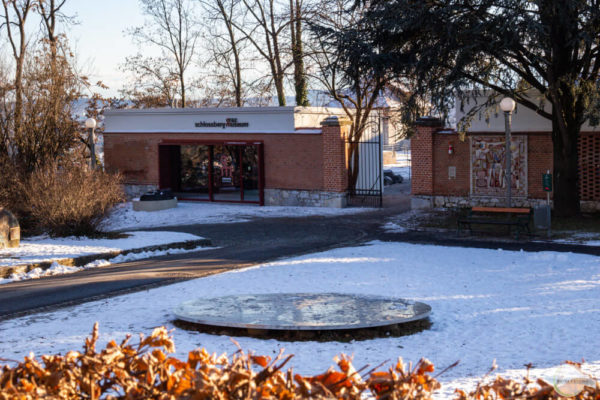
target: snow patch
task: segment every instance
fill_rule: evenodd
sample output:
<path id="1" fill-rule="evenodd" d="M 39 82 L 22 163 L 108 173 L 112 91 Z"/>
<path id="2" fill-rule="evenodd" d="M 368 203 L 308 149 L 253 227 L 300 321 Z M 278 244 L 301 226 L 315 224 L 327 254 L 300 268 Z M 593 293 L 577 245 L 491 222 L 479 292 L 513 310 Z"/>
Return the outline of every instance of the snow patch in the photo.
<path id="1" fill-rule="evenodd" d="M 124 232 L 127 237 L 118 239 L 92 239 L 84 237 L 51 238 L 47 236 L 39 236 L 22 240 L 18 248 L 0 249 L 0 266 L 11 266 L 37 263 L 96 254 L 128 250 L 139 248 L 162 245 L 173 243 L 200 240 L 204 238 L 194 235 L 180 232 L 150 231 Z"/>
<path id="2" fill-rule="evenodd" d="M 388 233 L 402 233 L 409 232 L 407 228 L 398 224 L 394 222 L 388 222 L 381 227 Z"/>
<path id="3" fill-rule="evenodd" d="M 198 247 L 191 249 L 173 249 L 149 251 L 134 253 L 122 254 L 108 260 L 101 259 L 95 260 L 80 267 L 68 266 L 62 265 L 55 261 L 51 265 L 51 267 L 45 270 L 37 268 L 25 273 L 14 273 L 8 278 L 0 279 L 0 284 L 5 284 L 17 281 L 32 279 L 37 279 L 42 277 L 65 274 L 69 274 L 88 269 L 110 266 L 109 265 L 161 256 L 165 255 L 178 254 L 214 249 L 214 247 Z"/>
<path id="4" fill-rule="evenodd" d="M 153 227 L 183 225 L 245 222 L 257 218 L 301 217 L 306 216 L 336 216 L 353 214 L 372 210 L 367 208 L 343 208 L 309 207 L 263 206 L 257 206 L 249 204 L 242 205 L 204 202 L 188 202 L 180 201 L 176 208 L 151 212 L 133 211 L 131 202 L 118 205 L 114 208 L 109 216 L 103 223 L 103 230 L 112 231 Z"/>
<path id="5" fill-rule="evenodd" d="M 549 252 L 535 253 L 468 248 L 373 242 L 366 246 L 343 248 L 302 256 L 135 293 L 83 304 L 48 313 L 36 314 L 0 322 L 0 356 L 18 360 L 33 350 L 36 354 L 61 353 L 80 348 L 95 322 L 99 320 L 102 345 L 112 339 L 119 340 L 129 333 L 148 333 L 155 327 L 163 325 L 173 329 L 173 308 L 185 300 L 242 293 L 331 292 L 394 296 L 424 302 L 432 306 L 431 329 L 409 336 L 346 342 L 284 342 L 244 337 L 235 338 L 242 347 L 266 355 L 276 355 L 282 347 L 295 356 L 290 364 L 300 374 L 320 374 L 333 364 L 332 358 L 339 353 L 354 354 L 355 366 L 376 365 L 387 360 L 392 364 L 397 356 L 415 362 L 423 356 L 434 362 L 438 371 L 460 359 L 459 365 L 440 376 L 443 388 L 436 398 L 453 398 L 453 388 L 475 385 L 487 372 L 496 358 L 501 375 L 520 378 L 526 374 L 523 364 L 532 363 L 537 367 L 533 374 L 561 364 L 565 360 L 578 361 L 585 357 L 584 370 L 597 376 L 600 372 L 600 353 L 597 345 L 600 341 L 600 258 L 587 255 Z M 175 329 L 176 357 L 185 358 L 190 350 L 202 346 L 215 353 L 232 353 L 237 350 L 228 337 Z M 579 290 L 564 290 L 573 286 Z"/>

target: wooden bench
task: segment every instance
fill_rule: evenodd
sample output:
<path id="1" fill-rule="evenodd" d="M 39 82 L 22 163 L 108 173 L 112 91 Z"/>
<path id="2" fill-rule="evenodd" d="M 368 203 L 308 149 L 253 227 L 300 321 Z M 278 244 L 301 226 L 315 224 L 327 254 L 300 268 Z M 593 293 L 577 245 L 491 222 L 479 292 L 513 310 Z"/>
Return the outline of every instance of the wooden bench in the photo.
<path id="1" fill-rule="evenodd" d="M 516 226 L 516 238 L 518 241 L 521 231 L 531 234 L 529 226 L 533 209 L 527 208 L 491 207 L 472 207 L 466 216 L 459 217 L 457 221 L 457 235 L 460 235 L 461 228 L 468 228 L 470 234 L 472 231 L 472 224 L 483 225 L 503 225 L 511 227 Z"/>

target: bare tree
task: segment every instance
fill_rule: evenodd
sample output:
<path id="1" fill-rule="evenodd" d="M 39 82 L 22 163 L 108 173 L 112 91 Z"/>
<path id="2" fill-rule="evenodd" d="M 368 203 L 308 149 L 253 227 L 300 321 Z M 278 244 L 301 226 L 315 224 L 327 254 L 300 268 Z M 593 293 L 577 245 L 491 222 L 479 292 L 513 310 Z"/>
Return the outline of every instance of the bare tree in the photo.
<path id="1" fill-rule="evenodd" d="M 218 82 L 228 81 L 233 89 L 234 100 L 235 106 L 242 107 L 243 103 L 242 55 L 243 43 L 246 40 L 244 36 L 239 34 L 234 25 L 234 21 L 239 17 L 239 12 L 240 0 L 200 0 L 206 14 L 210 21 L 218 22 L 208 32 L 210 39 L 210 50 L 213 55 L 212 60 L 218 69 L 223 73 L 218 73 Z"/>
<path id="2" fill-rule="evenodd" d="M 79 130 L 71 112 L 72 105 L 80 96 L 82 85 L 87 84 L 87 80 L 81 77 L 74 68 L 75 60 L 68 48 L 66 35 L 60 34 L 58 30 L 58 22 L 63 19 L 69 19 L 60 12 L 66 1 L 42 0 L 2 0 L 3 20 L 1 25 L 6 31 L 6 38 L 13 57 L 14 77 L 11 83 L 0 86 L 0 136 L 2 151 L 0 155 L 2 162 L 12 165 L 13 169 L 26 174 L 50 161 L 66 155 L 76 139 Z M 42 23 L 44 40 L 30 44 L 26 33 L 31 32 L 31 22 Z M 40 20 L 32 20 L 36 15 Z"/>
<path id="3" fill-rule="evenodd" d="M 59 66 L 59 62 L 58 55 L 60 42 L 60 34 L 57 29 L 57 25 L 59 21 L 71 23 L 72 19 L 63 14 L 61 10 L 68 0 L 35 0 L 36 10 L 41 19 L 42 30 L 49 49 L 50 75 L 51 79 L 57 79 L 60 75 L 57 70 Z M 56 102 L 53 112 L 51 113 L 52 119 L 52 123 L 57 126 L 61 111 L 59 108 L 61 106 L 60 102 Z M 62 90 L 62 85 L 58 82 L 52 82 L 52 90 L 57 91 Z M 56 97 L 59 93 L 53 93 L 51 97 Z M 64 40 L 66 44 L 66 38 Z"/>
<path id="4" fill-rule="evenodd" d="M 177 107 L 176 98 L 180 87 L 180 83 L 178 75 L 169 60 L 162 57 L 145 57 L 140 54 L 127 58 L 125 63 L 120 67 L 124 71 L 131 72 L 134 77 L 132 84 L 121 91 L 121 95 L 132 99 L 136 108 L 159 107 Z"/>
<path id="5" fill-rule="evenodd" d="M 57 29 L 57 23 L 59 19 L 65 21 L 70 19 L 60 12 L 67 0 L 35 0 L 38 12 L 42 19 L 42 24 L 45 35 L 50 47 L 51 57 L 52 64 L 56 64 L 58 42 L 59 44 Z"/>
<path id="6" fill-rule="evenodd" d="M 73 117 L 72 106 L 81 95 L 81 90 L 86 81 L 80 77 L 72 67 L 74 60 L 59 53 L 55 60 L 57 68 L 52 68 L 51 53 L 47 45 L 42 45 L 29 52 L 23 71 L 23 83 L 21 89 L 21 112 L 18 130 L 16 126 L 16 113 L 11 112 L 14 108 L 14 87 L 0 89 L 2 108 L 0 112 L 0 134 L 3 150 L 0 154 L 1 161 L 11 165 L 13 170 L 25 175 L 37 168 L 67 156 L 77 141 L 79 126 Z"/>
<path id="7" fill-rule="evenodd" d="M 137 43 L 154 45 L 161 53 L 160 60 L 168 60 L 172 65 L 178 80 L 178 89 L 181 107 L 186 107 L 188 86 L 186 80 L 186 73 L 196 53 L 196 46 L 199 34 L 195 27 L 194 15 L 190 0 L 140 0 L 142 11 L 148 18 L 144 25 L 133 29 L 129 33 Z M 157 59 L 149 58 L 145 60 L 134 58 L 130 59 L 140 65 L 149 65 Z"/>
<path id="8" fill-rule="evenodd" d="M 280 16 L 280 11 L 281 7 L 273 0 L 241 0 L 246 12 L 247 19 L 244 21 L 232 21 L 233 26 L 250 42 L 258 53 L 267 63 L 269 67 L 271 78 L 275 87 L 279 106 L 285 106 L 286 102 L 284 86 L 285 72 L 283 57 L 284 52 L 282 46 L 285 42 L 282 39 L 284 31 L 289 23 L 289 20 Z"/>
<path id="9" fill-rule="evenodd" d="M 33 9 L 33 0 L 2 0 L 2 4 L 4 13 L 2 23 L 0 27 L 5 29 L 12 54 L 15 62 L 14 71 L 14 107 L 13 111 L 14 115 L 14 128 L 15 132 L 19 132 L 21 128 L 23 101 L 23 74 L 27 52 L 27 45 L 28 43 L 26 25 L 28 17 Z"/>
<path id="10" fill-rule="evenodd" d="M 303 38 L 303 25 L 304 13 L 302 0 L 290 0 L 289 12 L 290 18 L 291 50 L 294 78 L 294 83 L 297 106 L 309 106 L 307 87 L 307 82 L 304 61 Z"/>
<path id="11" fill-rule="evenodd" d="M 370 127 L 372 112 L 376 106 L 376 102 L 387 81 L 386 75 L 375 68 L 367 68 L 356 59 L 347 55 L 352 54 L 357 58 L 369 53 L 357 48 L 354 53 L 347 52 L 343 55 L 336 50 L 348 39 L 342 35 L 344 28 L 358 25 L 363 10 L 361 6 L 352 9 L 353 0 L 338 0 L 334 1 L 324 0 L 321 8 L 322 12 L 315 14 L 314 21 L 311 26 L 313 34 L 311 58 L 315 66 L 312 76 L 343 109 L 346 115 L 352 122 L 349 138 L 348 158 L 351 164 L 349 168 L 349 182 L 350 190 L 355 187 L 359 172 L 359 143 L 365 131 Z"/>

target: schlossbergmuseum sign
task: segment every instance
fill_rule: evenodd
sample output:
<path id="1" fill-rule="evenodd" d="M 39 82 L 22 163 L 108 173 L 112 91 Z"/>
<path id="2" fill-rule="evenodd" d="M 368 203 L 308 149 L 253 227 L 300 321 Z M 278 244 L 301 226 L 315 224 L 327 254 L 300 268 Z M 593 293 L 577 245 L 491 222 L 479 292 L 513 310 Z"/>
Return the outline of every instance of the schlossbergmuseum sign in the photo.
<path id="1" fill-rule="evenodd" d="M 211 121 L 213 122 L 204 121 L 196 122 L 195 125 L 196 128 L 223 128 L 221 129 L 230 128 L 242 128 L 249 127 L 249 122 L 238 122 L 238 118 L 227 118 L 225 122 Z"/>

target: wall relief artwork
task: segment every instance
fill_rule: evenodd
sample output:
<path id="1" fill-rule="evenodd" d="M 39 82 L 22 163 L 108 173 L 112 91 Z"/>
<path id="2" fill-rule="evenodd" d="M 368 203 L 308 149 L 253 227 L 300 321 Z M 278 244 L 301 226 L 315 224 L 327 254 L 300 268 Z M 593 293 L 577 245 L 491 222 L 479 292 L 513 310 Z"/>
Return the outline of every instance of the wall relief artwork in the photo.
<path id="1" fill-rule="evenodd" d="M 471 141 L 471 192 L 473 196 L 486 196 L 503 197 L 506 193 L 506 184 L 504 167 L 505 163 L 505 136 L 472 136 Z M 511 144 L 512 162 L 512 197 L 527 197 L 527 136 L 512 136 Z"/>

